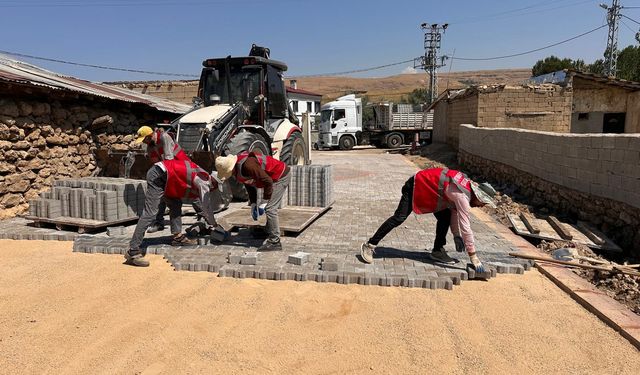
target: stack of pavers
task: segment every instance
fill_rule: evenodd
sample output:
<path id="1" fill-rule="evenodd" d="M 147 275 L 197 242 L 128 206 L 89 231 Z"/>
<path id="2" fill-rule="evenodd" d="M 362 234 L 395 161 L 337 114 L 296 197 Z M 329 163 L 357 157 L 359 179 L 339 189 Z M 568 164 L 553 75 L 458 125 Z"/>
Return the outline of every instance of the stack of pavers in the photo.
<path id="1" fill-rule="evenodd" d="M 292 206 L 324 207 L 328 207 L 334 202 L 333 189 L 333 174 L 331 165 L 309 165 L 305 166 L 292 166 L 290 173 L 292 173 L 290 185 L 288 191 L 288 204 Z"/>
<path id="2" fill-rule="evenodd" d="M 51 190 L 40 194 L 40 198 L 29 201 L 29 216 L 48 219 L 65 218 L 75 218 L 109 222 L 134 219 L 141 215 L 144 205 L 146 186 L 146 181 L 120 178 L 94 177 L 96 178 L 65 179 L 55 181 Z"/>

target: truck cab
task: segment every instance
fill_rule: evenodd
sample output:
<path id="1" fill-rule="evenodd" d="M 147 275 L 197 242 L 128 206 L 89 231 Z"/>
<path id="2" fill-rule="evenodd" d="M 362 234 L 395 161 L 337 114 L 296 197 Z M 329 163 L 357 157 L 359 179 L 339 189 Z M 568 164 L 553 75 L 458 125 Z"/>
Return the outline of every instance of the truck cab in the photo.
<path id="1" fill-rule="evenodd" d="M 321 116 L 319 128 L 319 133 L 318 148 L 329 148 L 338 147 L 345 150 L 351 149 L 357 144 L 357 140 L 362 130 L 362 101 L 354 95 L 346 95 L 326 104 L 321 107 Z"/>

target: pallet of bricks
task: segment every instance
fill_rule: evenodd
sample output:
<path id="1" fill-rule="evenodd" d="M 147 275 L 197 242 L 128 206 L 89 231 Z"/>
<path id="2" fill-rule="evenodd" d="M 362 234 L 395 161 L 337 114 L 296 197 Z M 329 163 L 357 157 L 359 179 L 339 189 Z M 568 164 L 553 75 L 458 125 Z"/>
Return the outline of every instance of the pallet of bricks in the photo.
<path id="1" fill-rule="evenodd" d="M 97 177 L 95 178 L 65 179 L 55 181 L 51 190 L 40 194 L 40 198 L 29 201 L 29 218 L 37 222 L 47 222 L 64 225 L 70 225 L 100 227 L 136 219 L 143 211 L 147 181 L 118 178 Z"/>
<path id="2" fill-rule="evenodd" d="M 287 204 L 291 206 L 322 207 L 327 207 L 333 204 L 334 200 L 333 191 L 333 174 L 331 165 L 309 165 L 305 166 L 292 166 L 290 172 L 292 174 L 287 196 Z"/>

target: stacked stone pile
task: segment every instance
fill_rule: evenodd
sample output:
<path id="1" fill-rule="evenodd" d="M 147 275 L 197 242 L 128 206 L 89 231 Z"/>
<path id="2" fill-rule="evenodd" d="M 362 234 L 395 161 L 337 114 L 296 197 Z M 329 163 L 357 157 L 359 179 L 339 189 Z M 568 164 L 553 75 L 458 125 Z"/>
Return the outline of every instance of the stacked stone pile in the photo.
<path id="1" fill-rule="evenodd" d="M 334 200 L 333 189 L 333 173 L 331 165 L 309 165 L 305 166 L 292 166 L 290 173 L 292 173 L 290 186 L 288 192 L 288 204 L 294 206 L 326 207 L 332 204 Z"/>
<path id="2" fill-rule="evenodd" d="M 120 220 L 133 219 L 139 217 L 144 207 L 146 185 L 146 181 L 120 178 L 97 178 L 65 179 L 55 181 L 53 188 L 49 191 L 41 193 L 40 198 L 29 201 L 29 216 L 53 219 L 61 217 L 86 219 L 110 222 Z"/>

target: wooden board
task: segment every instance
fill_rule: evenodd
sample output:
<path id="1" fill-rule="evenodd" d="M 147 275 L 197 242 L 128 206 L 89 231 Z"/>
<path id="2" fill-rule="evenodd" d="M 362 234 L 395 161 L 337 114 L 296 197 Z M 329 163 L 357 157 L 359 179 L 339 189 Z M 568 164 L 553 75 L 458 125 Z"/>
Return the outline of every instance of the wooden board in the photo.
<path id="1" fill-rule="evenodd" d="M 82 234 L 86 232 L 104 228 L 120 224 L 134 221 L 138 219 L 138 217 L 133 217 L 111 221 L 105 221 L 88 219 L 69 217 L 46 218 L 31 216 L 25 216 L 25 219 L 33 221 L 36 227 L 38 227 L 43 223 L 54 224 L 58 230 L 62 230 L 63 227 L 76 227 L 78 232 Z"/>
<path id="2" fill-rule="evenodd" d="M 299 233 L 305 229 L 315 220 L 331 208 L 329 207 L 286 206 L 286 207 L 279 209 L 279 223 L 281 231 Z M 264 227 L 266 224 L 266 215 L 261 216 L 257 222 L 253 220 L 249 211 L 250 207 L 243 207 L 243 208 L 230 213 L 219 220 L 227 223 L 228 229 L 242 227 L 246 228 L 251 227 Z"/>
<path id="3" fill-rule="evenodd" d="M 546 240 L 549 241 L 564 241 L 562 237 L 546 219 L 532 218 L 533 224 L 540 229 L 540 233 L 536 234 L 530 232 L 522 221 L 519 216 L 510 214 L 508 218 L 511 223 L 514 230 L 518 235 Z M 563 223 L 564 227 L 571 234 L 573 238 L 571 241 L 581 244 L 583 244 L 591 248 L 617 252 L 621 252 L 622 249 L 601 233 L 599 233 L 605 241 L 604 245 L 599 245 L 590 240 L 579 228 L 571 224 Z"/>

